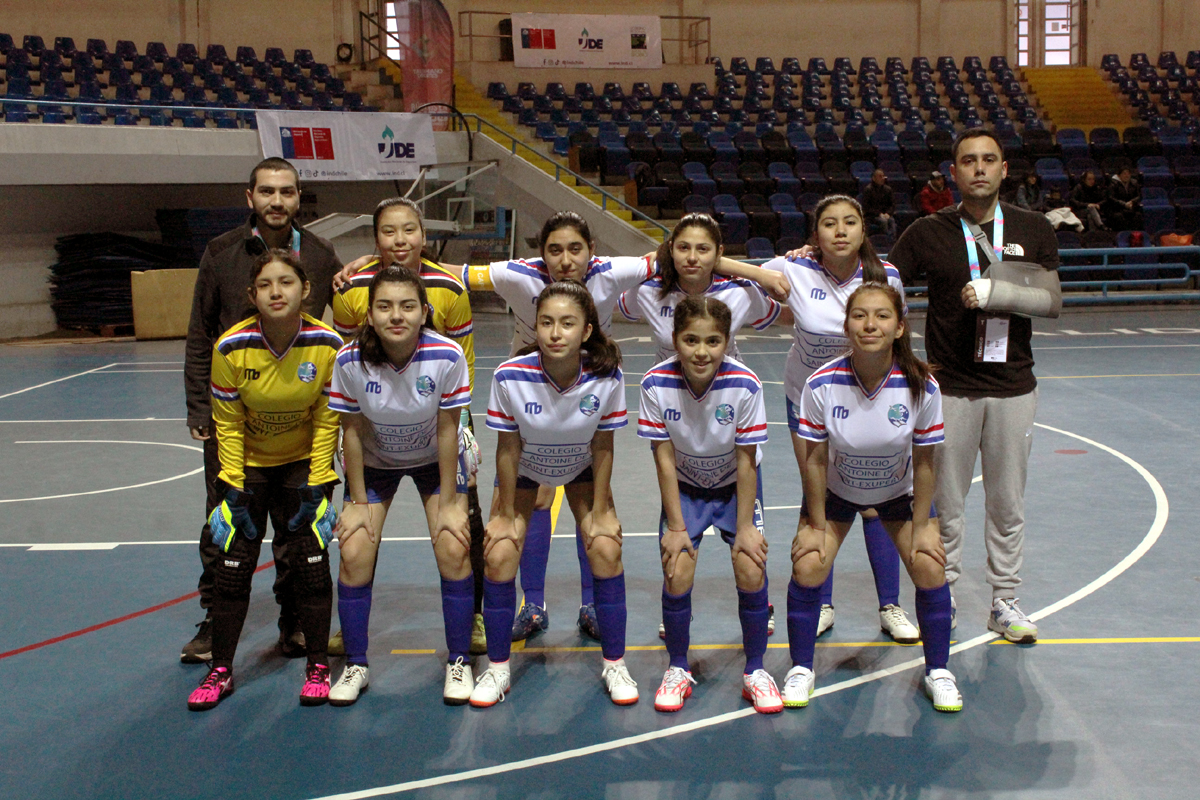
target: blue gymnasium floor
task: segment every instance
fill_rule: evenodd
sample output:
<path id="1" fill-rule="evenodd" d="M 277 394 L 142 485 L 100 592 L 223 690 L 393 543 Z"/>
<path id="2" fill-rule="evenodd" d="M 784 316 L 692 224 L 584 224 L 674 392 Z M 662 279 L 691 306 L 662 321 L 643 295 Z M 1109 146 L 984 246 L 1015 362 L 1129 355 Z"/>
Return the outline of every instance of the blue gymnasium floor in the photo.
<path id="1" fill-rule="evenodd" d="M 198 621 L 196 538 L 203 515 L 201 460 L 182 423 L 182 342 L 113 342 L 0 346 L 0 471 L 5 523 L 0 531 L 0 674 L 6 687 L 0 724 L 0 796 L 18 798 L 345 798 L 402 795 L 426 798 L 1193 798 L 1200 778 L 1200 727 L 1196 714 L 1200 566 L 1196 391 L 1200 381 L 1200 320 L 1194 308 L 1069 314 L 1035 338 L 1041 396 L 1029 481 L 1023 607 L 1040 618 L 1042 641 L 1031 648 L 995 643 L 985 630 L 988 589 L 983 581 L 982 491 L 971 492 L 966 573 L 958 585 L 958 649 L 950 660 L 967 703 L 960 715 L 937 714 L 919 690 L 920 648 L 891 645 L 878 630 L 873 585 L 857 530 L 837 560 L 836 625 L 818 644 L 818 693 L 806 709 L 763 718 L 740 698 L 740 637 L 726 547 L 709 538 L 702 548 L 692 639 L 696 691 L 681 713 L 654 713 L 651 698 L 667 662 L 657 637 L 660 575 L 654 531 L 658 505 L 652 461 L 631 425 L 619 434 L 614 494 L 625 529 L 629 596 L 628 661 L 643 697 L 632 709 L 612 706 L 599 683 L 599 649 L 576 634 L 577 564 L 571 538 L 555 539 L 548 583 L 551 629 L 515 655 L 514 687 L 508 701 L 489 710 L 445 707 L 440 700 L 444 646 L 435 565 L 407 483 L 387 528 L 375 586 L 371 688 L 354 707 L 305 709 L 296 703 L 304 662 L 278 658 L 270 573 L 259 576 L 236 667 L 238 691 L 213 712 L 188 713 L 184 701 L 205 670 L 179 664 L 178 652 Z M 800 483 L 785 430 L 781 381 L 788 332 L 741 339 L 746 360 L 766 383 L 771 438 L 764 461 L 772 600 L 780 611 L 766 665 L 779 680 L 789 666 L 783 610 Z M 485 409 L 488 369 L 507 352 L 509 324 L 501 317 L 477 319 L 480 385 L 473 410 Z M 618 325 L 627 357 L 628 403 L 636 410 L 636 376 L 652 364 L 646 328 Z M 481 426 L 483 503 L 487 508 L 494 437 Z M 905 576 L 902 603 L 912 610 L 912 587 Z M 573 534 L 565 508 L 556 532 Z"/>

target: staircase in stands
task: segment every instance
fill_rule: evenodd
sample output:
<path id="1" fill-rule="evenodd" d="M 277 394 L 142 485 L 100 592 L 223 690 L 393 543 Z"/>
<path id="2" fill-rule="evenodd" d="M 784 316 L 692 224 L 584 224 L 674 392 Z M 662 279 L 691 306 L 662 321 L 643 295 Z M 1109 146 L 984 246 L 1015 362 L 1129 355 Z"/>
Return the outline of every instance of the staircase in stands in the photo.
<path id="1" fill-rule="evenodd" d="M 351 67 L 338 67 L 336 71 L 338 77 L 345 81 L 347 90 L 357 92 L 363 96 L 364 104 L 375 107 L 382 111 L 404 112 L 401 72 L 390 59 L 378 58 L 365 64 L 361 68 Z"/>
<path id="2" fill-rule="evenodd" d="M 1096 69 L 1087 67 L 1024 68 L 1024 76 L 1031 91 L 1036 95 L 1045 116 L 1057 128 L 1080 128 L 1087 134 L 1095 127 L 1112 127 L 1123 133 L 1125 128 L 1138 124 L 1128 109 L 1115 95 L 1111 86 Z"/>

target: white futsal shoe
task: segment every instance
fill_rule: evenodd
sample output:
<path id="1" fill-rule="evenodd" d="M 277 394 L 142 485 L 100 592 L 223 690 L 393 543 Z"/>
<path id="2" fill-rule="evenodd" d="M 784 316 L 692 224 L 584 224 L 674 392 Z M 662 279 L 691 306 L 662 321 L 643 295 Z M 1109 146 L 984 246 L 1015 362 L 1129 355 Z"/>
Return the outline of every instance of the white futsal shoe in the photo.
<path id="1" fill-rule="evenodd" d="M 819 637 L 834 625 L 835 619 L 835 610 L 833 605 L 823 604 L 821 607 L 817 630 L 817 636 Z"/>
<path id="2" fill-rule="evenodd" d="M 470 705 L 479 708 L 488 708 L 504 700 L 511 687 L 511 675 L 506 662 L 502 668 L 492 665 L 475 681 L 475 685 L 469 696 Z"/>
<path id="3" fill-rule="evenodd" d="M 357 700 L 360 694 L 369 688 L 369 668 L 364 665 L 350 664 L 346 666 L 336 684 L 331 687 L 328 697 L 330 705 L 340 707 L 353 705 Z"/>
<path id="4" fill-rule="evenodd" d="M 948 669 L 933 669 L 924 677 L 924 690 L 931 700 L 935 709 L 942 712 L 957 712 L 963 709 L 963 698 L 957 687 L 955 677 Z"/>
<path id="5" fill-rule="evenodd" d="M 788 708 L 802 708 L 808 705 L 809 700 L 815 689 L 815 675 L 813 671 L 801 666 L 795 666 L 786 674 L 782 692 L 783 705 Z"/>
<path id="6" fill-rule="evenodd" d="M 898 643 L 903 644 L 914 644 L 919 641 L 920 633 L 918 629 L 909 619 L 900 607 L 890 603 L 879 610 L 879 615 L 881 630 L 886 633 Z"/>
<path id="7" fill-rule="evenodd" d="M 457 706 L 466 704 L 470 699 L 475 686 L 471 665 L 460 656 L 452 663 L 447 663 L 443 694 L 444 705 Z"/>
<path id="8" fill-rule="evenodd" d="M 631 705 L 637 703 L 638 699 L 637 684 L 632 678 L 622 657 L 616 661 L 605 661 L 601 676 L 604 681 L 612 702 L 617 705 Z"/>

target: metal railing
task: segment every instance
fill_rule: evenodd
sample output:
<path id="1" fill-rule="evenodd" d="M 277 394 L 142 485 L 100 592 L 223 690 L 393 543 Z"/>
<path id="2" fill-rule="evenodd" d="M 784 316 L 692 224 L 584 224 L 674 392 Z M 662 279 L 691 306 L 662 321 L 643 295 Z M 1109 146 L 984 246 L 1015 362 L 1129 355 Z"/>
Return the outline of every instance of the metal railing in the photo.
<path id="1" fill-rule="evenodd" d="M 364 67 L 368 61 L 378 58 L 384 58 L 391 62 L 398 70 L 403 70 L 401 63 L 392 58 L 383 42 L 388 41 L 407 54 L 412 54 L 412 49 L 400 39 L 394 32 L 387 30 L 386 25 L 380 22 L 378 13 L 368 13 L 359 11 L 359 33 L 361 62 Z M 368 53 L 374 54 L 368 59 Z"/>

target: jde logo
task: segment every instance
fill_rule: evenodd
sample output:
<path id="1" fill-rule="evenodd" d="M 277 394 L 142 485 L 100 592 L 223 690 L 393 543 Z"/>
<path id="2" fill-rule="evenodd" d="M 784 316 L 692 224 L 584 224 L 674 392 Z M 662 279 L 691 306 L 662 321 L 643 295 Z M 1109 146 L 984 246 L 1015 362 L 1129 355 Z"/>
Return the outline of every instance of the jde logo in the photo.
<path id="1" fill-rule="evenodd" d="M 677 421 L 681 419 L 681 415 L 679 411 L 674 409 L 666 409 L 664 412 L 665 419 L 672 421 Z"/>
<path id="2" fill-rule="evenodd" d="M 670 306 L 661 306 L 659 313 L 660 317 L 669 318 L 673 318 L 674 308 Z"/>
<path id="3" fill-rule="evenodd" d="M 832 410 L 832 417 L 836 419 L 847 419 L 849 415 L 849 411 L 845 406 L 837 405 Z"/>
<path id="4" fill-rule="evenodd" d="M 590 38 L 588 30 L 586 28 L 581 31 L 578 41 L 580 51 L 600 51 L 604 49 L 603 39 Z"/>
<path id="5" fill-rule="evenodd" d="M 260 378 L 260 372 L 255 369 L 246 369 L 244 373 L 247 380 L 256 380 Z"/>
<path id="6" fill-rule="evenodd" d="M 430 376 L 422 375 L 416 380 L 416 387 L 418 394 L 424 397 L 432 394 L 435 390 L 435 382 Z"/>
<path id="7" fill-rule="evenodd" d="M 366 384 L 365 391 L 368 393 L 381 394 L 381 384 L 376 381 L 370 381 Z"/>
<path id="8" fill-rule="evenodd" d="M 378 151 L 383 159 L 410 159 L 415 158 L 415 144 L 395 141 L 395 133 L 387 126 L 381 134 L 381 141 L 377 143 Z"/>
<path id="9" fill-rule="evenodd" d="M 810 295 L 811 299 L 818 300 L 823 300 L 827 298 L 827 293 L 823 290 L 819 288 L 812 288 Z"/>
<path id="10" fill-rule="evenodd" d="M 541 404 L 534 402 L 527 402 L 524 407 L 524 411 L 528 414 L 539 414 L 542 412 L 543 408 Z"/>

